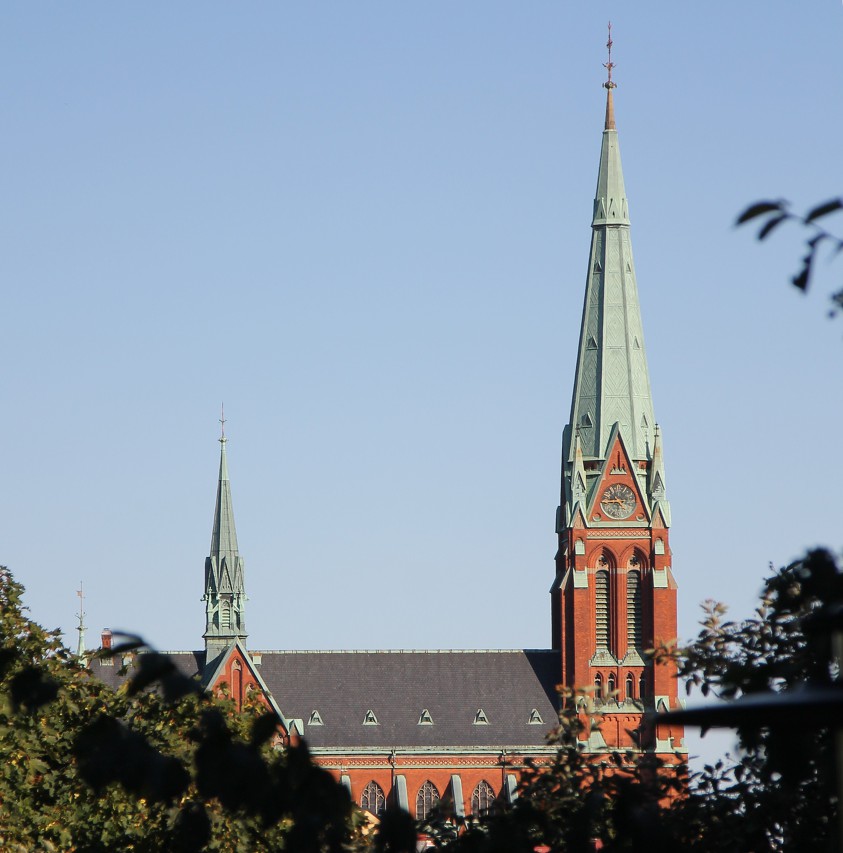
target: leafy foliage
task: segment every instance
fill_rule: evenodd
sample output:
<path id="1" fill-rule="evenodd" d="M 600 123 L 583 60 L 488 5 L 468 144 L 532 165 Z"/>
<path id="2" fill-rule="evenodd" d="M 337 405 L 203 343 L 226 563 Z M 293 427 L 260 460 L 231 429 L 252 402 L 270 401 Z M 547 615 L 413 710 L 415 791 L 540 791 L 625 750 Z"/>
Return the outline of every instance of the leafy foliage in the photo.
<path id="1" fill-rule="evenodd" d="M 354 813 L 345 791 L 311 761 L 304 745 L 279 751 L 270 746 L 278 721 L 257 702 L 236 714 L 232 702 L 213 699 L 194 681 L 181 674 L 167 658 L 150 651 L 139 656 L 135 677 L 116 693 L 94 677 L 63 648 L 56 632 L 48 632 L 27 618 L 21 600 L 23 589 L 4 568 L 0 570 L 0 754 L 0 849 L 28 851 L 268 851 L 272 850 L 335 851 L 356 849 L 362 817 Z M 143 641 L 132 637 L 112 650 L 118 654 L 140 648 Z"/>
<path id="2" fill-rule="evenodd" d="M 817 205 L 803 215 L 793 213 L 788 202 L 783 200 L 757 202 L 751 205 L 738 217 L 736 224 L 741 225 L 758 220 L 763 221 L 756 237 L 762 241 L 783 223 L 792 222 L 799 224 L 806 228 L 810 234 L 805 241 L 806 253 L 803 257 L 800 268 L 791 279 L 792 284 L 804 293 L 808 291 L 820 249 L 828 249 L 833 257 L 843 250 L 843 240 L 820 226 L 818 220 L 843 209 L 843 198 L 835 198 Z M 832 317 L 843 308 L 843 287 L 830 295 L 832 306 L 829 313 Z"/>
<path id="3" fill-rule="evenodd" d="M 772 574 L 766 581 L 760 603 L 752 617 L 738 621 L 728 620 L 723 605 L 706 602 L 702 629 L 694 642 L 680 650 L 661 648 L 656 656 L 674 659 L 688 687 L 729 700 L 752 696 L 765 700 L 735 725 L 739 743 L 737 761 L 710 766 L 692 777 L 687 796 L 675 802 L 668 816 L 686 846 L 727 851 L 831 850 L 837 827 L 838 802 L 834 758 L 833 720 L 801 700 L 807 688 L 839 689 L 839 663 L 834 654 L 833 637 L 843 629 L 843 575 L 829 551 L 815 550 L 799 561 Z M 791 707 L 770 701 L 778 697 L 793 697 L 797 702 Z"/>

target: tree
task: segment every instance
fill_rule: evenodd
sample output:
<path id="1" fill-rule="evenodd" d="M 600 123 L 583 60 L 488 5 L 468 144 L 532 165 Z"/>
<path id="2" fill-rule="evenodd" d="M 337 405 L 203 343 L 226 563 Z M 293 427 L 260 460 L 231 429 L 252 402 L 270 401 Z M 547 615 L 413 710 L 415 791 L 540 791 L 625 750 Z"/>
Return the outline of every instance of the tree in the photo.
<path id="1" fill-rule="evenodd" d="M 803 215 L 796 214 L 791 211 L 789 203 L 783 200 L 757 202 L 749 206 L 738 218 L 736 224 L 741 225 L 760 219 L 764 220 L 756 237 L 762 241 L 768 237 L 770 233 L 784 223 L 788 222 L 800 225 L 810 233 L 805 241 L 806 253 L 802 259 L 802 263 L 798 271 L 791 279 L 792 284 L 804 293 L 808 291 L 811 282 L 816 260 L 822 250 L 827 249 L 833 258 L 843 250 L 843 240 L 819 225 L 818 220 L 843 209 L 843 199 L 837 198 L 817 205 Z M 828 315 L 833 318 L 843 307 L 843 288 L 830 293 L 831 307 Z"/>
<path id="2" fill-rule="evenodd" d="M 702 849 L 770 851 L 833 850 L 839 808 L 836 777 L 833 722 L 839 718 L 839 704 L 831 715 L 810 698 L 817 695 L 839 701 L 841 660 L 835 653 L 835 640 L 843 631 L 843 575 L 833 556 L 826 550 L 813 550 L 802 559 L 772 574 L 765 582 L 760 605 L 749 619 L 728 621 L 723 605 L 706 602 L 701 630 L 695 641 L 683 649 L 657 649 L 657 658 L 671 657 L 688 685 L 727 700 L 748 700 L 744 714 L 738 702 L 729 709 L 738 737 L 738 757 L 732 764 L 720 763 L 692 777 L 688 797 L 675 803 L 671 817 L 677 835 L 685 826 L 687 843 L 703 844 Z"/>
<path id="3" fill-rule="evenodd" d="M 178 673 L 167 658 L 150 651 L 139 656 L 137 673 L 116 693 L 97 680 L 63 647 L 58 636 L 27 618 L 22 603 L 23 589 L 5 569 L 0 569 L 0 755 L 0 849 L 26 851 L 257 851 L 266 850 L 335 851 L 356 849 L 363 817 L 354 812 L 345 791 L 310 760 L 305 746 L 279 751 L 269 745 L 279 721 L 257 702 L 236 714 L 233 703 L 213 699 L 195 682 Z M 138 647 L 142 641 L 133 637 L 113 650 L 114 655 Z"/>

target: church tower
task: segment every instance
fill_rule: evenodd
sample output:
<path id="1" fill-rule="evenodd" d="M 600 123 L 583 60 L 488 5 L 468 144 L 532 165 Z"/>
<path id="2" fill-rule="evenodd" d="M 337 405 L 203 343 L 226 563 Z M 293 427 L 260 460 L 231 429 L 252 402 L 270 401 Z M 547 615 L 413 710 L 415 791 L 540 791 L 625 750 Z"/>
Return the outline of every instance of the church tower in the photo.
<path id="1" fill-rule="evenodd" d="M 203 600 L 206 606 L 206 627 L 204 635 L 206 652 L 206 664 L 210 664 L 237 640 L 246 643 L 244 568 L 243 559 L 239 556 L 226 454 L 227 439 L 224 432 L 224 416 L 220 440 L 221 450 L 219 476 L 210 552 L 205 562 L 205 589 Z"/>
<path id="2" fill-rule="evenodd" d="M 562 654 L 562 683 L 571 687 L 594 686 L 596 699 L 606 713 L 600 737 L 608 747 L 632 745 L 625 728 L 636 728 L 644 709 L 668 709 L 676 706 L 677 683 L 670 668 L 648 663 L 644 650 L 676 637 L 676 584 L 672 575 L 669 539 L 670 509 L 666 497 L 661 434 L 654 415 L 630 237 L 630 223 L 614 114 L 610 36 L 605 122 L 593 211 L 591 243 L 570 420 L 563 433 L 561 501 L 557 513 L 558 550 L 552 596 L 552 646 Z M 664 744 L 650 743 L 660 751 L 669 748 Z"/>

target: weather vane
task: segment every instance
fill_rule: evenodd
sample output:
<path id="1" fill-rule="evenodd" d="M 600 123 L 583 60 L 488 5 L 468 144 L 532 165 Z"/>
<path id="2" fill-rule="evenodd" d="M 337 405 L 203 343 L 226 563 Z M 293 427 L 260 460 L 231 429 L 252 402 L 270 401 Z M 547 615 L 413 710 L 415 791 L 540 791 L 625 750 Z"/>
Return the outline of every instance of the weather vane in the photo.
<path id="1" fill-rule="evenodd" d="M 608 73 L 608 80 L 603 84 L 605 88 L 610 89 L 615 88 L 616 84 L 612 80 L 612 71 L 616 64 L 612 62 L 611 55 L 613 41 L 611 35 L 611 31 L 612 27 L 610 20 L 608 26 L 608 39 L 607 43 L 608 55 L 608 62 L 603 64 Z"/>

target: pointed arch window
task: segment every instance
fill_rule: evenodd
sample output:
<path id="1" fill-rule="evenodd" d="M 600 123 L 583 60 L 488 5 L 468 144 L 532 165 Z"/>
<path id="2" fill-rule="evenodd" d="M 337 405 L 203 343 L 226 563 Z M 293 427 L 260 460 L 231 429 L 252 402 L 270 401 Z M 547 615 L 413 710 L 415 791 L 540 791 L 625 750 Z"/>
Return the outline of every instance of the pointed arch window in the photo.
<path id="1" fill-rule="evenodd" d="M 438 790 L 432 782 L 428 780 L 422 786 L 419 790 L 416 799 L 416 820 L 421 821 L 426 820 L 430 815 L 432 811 L 438 804 L 440 800 L 440 796 Z"/>
<path id="2" fill-rule="evenodd" d="M 603 698 L 603 678 L 600 672 L 596 673 L 594 678 L 595 694 L 595 698 L 599 700 Z"/>
<path id="3" fill-rule="evenodd" d="M 614 673 L 610 673 L 608 677 L 608 690 L 607 694 L 609 697 L 616 698 L 612 695 L 615 694 L 616 688 L 616 678 Z"/>
<path id="4" fill-rule="evenodd" d="M 641 630 L 641 574 L 639 570 L 635 569 L 627 572 L 627 649 L 640 651 L 642 645 Z M 634 556 L 630 561 L 634 560 L 637 566 L 638 562 Z"/>
<path id="5" fill-rule="evenodd" d="M 635 680 L 632 673 L 628 673 L 626 677 L 626 691 L 625 698 L 628 700 L 632 700 L 635 698 L 634 689 L 634 684 Z"/>
<path id="6" fill-rule="evenodd" d="M 596 648 L 598 652 L 603 651 L 608 652 L 610 648 L 610 594 L 609 573 L 607 569 L 601 569 L 596 572 L 595 579 L 595 628 Z M 601 557 L 604 566 L 606 561 Z"/>
<path id="7" fill-rule="evenodd" d="M 493 810 L 495 801 L 495 792 L 491 785 L 485 780 L 481 780 L 475 788 L 472 795 L 471 804 L 471 814 L 479 816 L 486 816 Z"/>
<path id="8" fill-rule="evenodd" d="M 379 817 L 385 812 L 385 795 L 383 789 L 374 780 L 369 782 L 363 790 L 361 797 L 361 808 L 378 817 Z"/>

